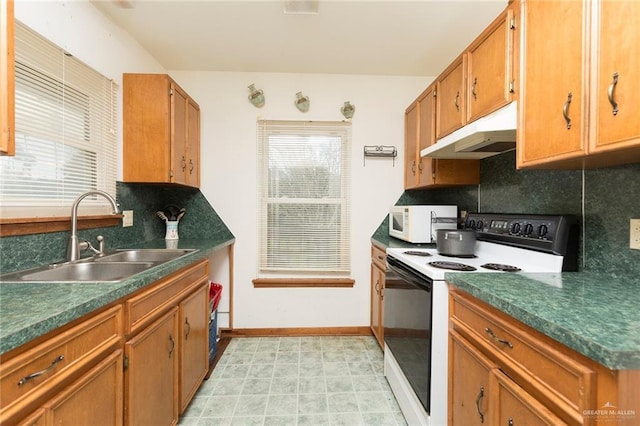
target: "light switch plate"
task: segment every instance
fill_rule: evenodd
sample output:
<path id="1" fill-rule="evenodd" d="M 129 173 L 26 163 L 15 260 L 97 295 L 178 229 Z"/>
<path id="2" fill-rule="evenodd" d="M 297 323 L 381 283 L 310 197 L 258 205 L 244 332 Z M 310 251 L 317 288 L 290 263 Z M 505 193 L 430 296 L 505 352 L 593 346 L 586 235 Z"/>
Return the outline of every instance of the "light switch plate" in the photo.
<path id="1" fill-rule="evenodd" d="M 124 216 L 122 220 L 122 226 L 124 227 L 128 227 L 133 226 L 133 210 L 126 210 L 122 212 Z"/>
<path id="2" fill-rule="evenodd" d="M 630 248 L 640 250 L 640 219 L 630 219 Z"/>

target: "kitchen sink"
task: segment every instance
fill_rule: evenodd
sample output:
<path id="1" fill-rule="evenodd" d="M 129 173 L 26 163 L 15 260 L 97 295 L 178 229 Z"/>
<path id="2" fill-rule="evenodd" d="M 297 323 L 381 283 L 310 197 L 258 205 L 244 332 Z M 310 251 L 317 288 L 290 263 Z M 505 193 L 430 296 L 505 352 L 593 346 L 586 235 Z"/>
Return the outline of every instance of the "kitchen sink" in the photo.
<path id="1" fill-rule="evenodd" d="M 81 281 L 118 281 L 150 268 L 156 264 L 149 262 L 114 262 L 108 263 L 86 262 L 80 262 L 78 263 L 71 263 L 50 267 L 48 269 L 22 274 L 17 278 L 22 281 L 48 281 L 67 282 L 72 281 L 76 282 Z"/>
<path id="2" fill-rule="evenodd" d="M 104 263 L 115 262 L 146 262 L 163 263 L 180 257 L 195 251 L 191 249 L 134 249 L 130 250 L 119 250 L 114 253 L 95 257 L 94 262 Z"/>
<path id="3" fill-rule="evenodd" d="M 38 282 L 97 282 L 120 281 L 160 264 L 179 258 L 195 251 L 195 249 L 124 249 L 68 263 L 54 264 L 36 268 L 0 275 L 0 282 L 23 282 L 27 281 Z"/>

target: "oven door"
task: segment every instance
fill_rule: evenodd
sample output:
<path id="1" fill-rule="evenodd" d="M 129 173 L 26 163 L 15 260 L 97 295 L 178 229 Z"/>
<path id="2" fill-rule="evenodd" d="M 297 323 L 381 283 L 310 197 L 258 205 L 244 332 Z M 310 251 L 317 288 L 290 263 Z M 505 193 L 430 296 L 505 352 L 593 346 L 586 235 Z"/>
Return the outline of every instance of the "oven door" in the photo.
<path id="1" fill-rule="evenodd" d="M 384 307 L 384 340 L 388 348 L 392 353 L 404 375 L 427 413 L 430 413 L 431 367 L 431 342 L 433 287 L 432 280 L 392 257 L 387 256 L 388 270 L 385 280 Z"/>

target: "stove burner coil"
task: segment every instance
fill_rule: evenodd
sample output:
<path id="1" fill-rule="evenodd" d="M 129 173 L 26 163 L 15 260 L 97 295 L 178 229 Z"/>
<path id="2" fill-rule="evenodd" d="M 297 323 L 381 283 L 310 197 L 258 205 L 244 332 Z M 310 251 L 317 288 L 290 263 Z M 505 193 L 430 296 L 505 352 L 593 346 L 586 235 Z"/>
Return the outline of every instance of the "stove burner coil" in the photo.
<path id="1" fill-rule="evenodd" d="M 516 266 L 493 263 L 488 263 L 486 264 L 481 265 L 482 268 L 493 270 L 508 272 L 518 272 L 522 270 Z"/>
<path id="2" fill-rule="evenodd" d="M 455 262 L 433 261 L 434 262 L 429 262 L 429 266 L 430 265 L 437 268 L 453 270 L 460 271 L 474 271 L 477 269 L 472 266 L 460 263 Z"/>
<path id="3" fill-rule="evenodd" d="M 406 250 L 408 251 L 404 251 L 403 254 L 419 256 L 427 257 L 431 256 L 431 254 L 427 252 L 418 251 L 412 250 Z"/>

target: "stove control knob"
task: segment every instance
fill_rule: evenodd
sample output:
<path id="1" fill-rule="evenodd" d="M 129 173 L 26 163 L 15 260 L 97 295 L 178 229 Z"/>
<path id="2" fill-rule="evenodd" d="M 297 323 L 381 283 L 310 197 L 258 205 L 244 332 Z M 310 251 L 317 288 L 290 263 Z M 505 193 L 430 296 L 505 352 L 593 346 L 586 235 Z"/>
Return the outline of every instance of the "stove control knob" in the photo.
<path id="1" fill-rule="evenodd" d="M 476 228 L 475 227 L 475 220 L 473 219 L 469 219 L 467 222 L 467 228 L 472 229 Z"/>
<path id="2" fill-rule="evenodd" d="M 548 230 L 548 227 L 545 225 L 540 225 L 538 228 L 538 235 L 539 237 L 543 237 L 547 234 Z"/>
<path id="3" fill-rule="evenodd" d="M 516 222 L 512 224 L 511 229 L 511 233 L 514 234 L 519 234 L 521 229 L 521 224 Z"/>
<path id="4" fill-rule="evenodd" d="M 525 236 L 529 236 L 532 233 L 533 229 L 533 225 L 531 224 L 526 224 L 524 230 L 524 234 Z"/>
<path id="5" fill-rule="evenodd" d="M 478 220 L 478 221 L 475 228 L 477 230 L 482 230 L 484 226 L 484 224 L 482 220 Z"/>

